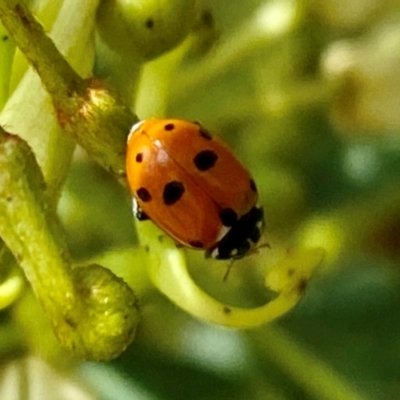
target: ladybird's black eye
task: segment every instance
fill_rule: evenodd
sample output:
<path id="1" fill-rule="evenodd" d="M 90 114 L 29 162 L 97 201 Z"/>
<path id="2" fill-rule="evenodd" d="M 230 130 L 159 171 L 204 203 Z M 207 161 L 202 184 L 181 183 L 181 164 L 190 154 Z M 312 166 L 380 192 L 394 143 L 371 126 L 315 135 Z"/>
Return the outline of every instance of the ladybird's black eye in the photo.
<path id="1" fill-rule="evenodd" d="M 233 250 L 231 254 L 232 257 L 237 256 L 241 258 L 242 257 L 246 254 L 248 253 L 251 248 L 251 244 L 248 240 L 244 240 L 246 241 L 241 242 L 239 247 Z"/>

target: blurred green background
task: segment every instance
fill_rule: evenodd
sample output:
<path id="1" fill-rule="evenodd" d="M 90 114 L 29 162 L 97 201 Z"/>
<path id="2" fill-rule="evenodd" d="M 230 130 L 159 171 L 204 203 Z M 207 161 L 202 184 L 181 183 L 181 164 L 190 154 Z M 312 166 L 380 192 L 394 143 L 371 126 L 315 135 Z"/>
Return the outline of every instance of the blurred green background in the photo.
<path id="1" fill-rule="evenodd" d="M 78 363 L 68 367 L 63 378 L 69 385 L 87 389 L 75 394 L 75 399 L 219 399 L 242 400 L 400 399 L 400 159 L 400 3 L 386 0 L 317 0 L 263 2 L 258 0 L 212 2 L 198 1 L 198 32 L 188 50 L 177 49 L 145 65 L 137 86 L 136 110 L 140 119 L 159 114 L 197 120 L 226 140 L 252 172 L 260 190 L 266 216 L 265 240 L 276 247 L 310 244 L 323 246 L 328 253 L 298 306 L 273 324 L 248 331 L 236 331 L 210 325 L 194 319 L 176 307 L 149 285 L 142 266 L 135 264 L 134 249 L 137 243 L 129 196 L 108 174 L 90 162 L 82 151 L 77 150 L 59 205 L 59 210 L 72 254 L 77 261 L 95 260 L 114 269 L 131 268 L 144 293 L 140 303 L 143 317 L 135 342 L 116 360 L 108 363 Z M 197 282 L 217 297 L 235 305 L 252 306 L 263 304 L 268 297 L 262 286 L 262 272 L 268 264 L 268 252 L 266 248 L 259 254 L 236 263 L 227 282 L 221 282 L 226 264 L 204 259 L 201 253 L 188 251 L 189 266 Z M 283 33 L 279 32 L 279 22 L 288 6 L 298 8 L 292 27 Z M 277 33 L 270 35 L 271 19 L 264 18 L 271 3 L 277 6 Z M 13 353 L 4 363 L 2 376 L 3 392 L 11 366 L 17 356 Z M 35 355 L 47 354 L 45 343 L 42 350 L 35 341 Z M 56 357 L 51 363 L 56 370 L 65 363 Z M 58 392 L 47 399 L 71 398 Z M 14 313 L 4 312 L 4 322 Z"/>

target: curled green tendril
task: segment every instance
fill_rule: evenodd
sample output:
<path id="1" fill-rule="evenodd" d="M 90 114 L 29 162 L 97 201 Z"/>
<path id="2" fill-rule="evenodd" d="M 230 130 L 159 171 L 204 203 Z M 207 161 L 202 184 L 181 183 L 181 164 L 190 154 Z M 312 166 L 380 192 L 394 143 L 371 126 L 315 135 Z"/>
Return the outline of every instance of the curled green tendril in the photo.
<path id="1" fill-rule="evenodd" d="M 324 255 L 324 250 L 320 248 L 304 248 L 292 249 L 284 255 L 273 265 L 266 269 L 265 286 L 276 293 L 276 297 L 261 307 L 247 308 L 234 307 L 216 300 L 199 287 L 189 274 L 183 252 L 177 248 L 174 242 L 167 237 L 158 235 L 158 229 L 148 223 L 143 223 L 139 230 L 141 242 L 149 251 L 150 260 L 149 264 L 150 278 L 155 286 L 174 303 L 192 315 L 209 322 L 233 328 L 250 328 L 262 325 L 284 314 L 298 303 L 315 269 L 320 263 Z M 153 237 L 160 237 L 156 242 Z"/>

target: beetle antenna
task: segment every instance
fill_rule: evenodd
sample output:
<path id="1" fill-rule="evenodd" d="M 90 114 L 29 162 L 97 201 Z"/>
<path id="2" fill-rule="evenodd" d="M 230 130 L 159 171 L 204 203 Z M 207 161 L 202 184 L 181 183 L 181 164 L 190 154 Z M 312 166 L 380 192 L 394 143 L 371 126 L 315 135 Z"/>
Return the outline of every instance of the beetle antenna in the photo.
<path id="1" fill-rule="evenodd" d="M 241 258 L 232 258 L 223 277 L 223 280 L 224 282 L 228 279 L 229 275 L 234 263 Z M 269 243 L 261 243 L 261 244 L 255 247 L 254 248 L 250 254 L 258 253 L 260 248 L 265 248 L 271 249 L 271 247 Z"/>
<path id="2" fill-rule="evenodd" d="M 223 277 L 223 281 L 226 282 L 226 280 L 227 280 L 234 263 L 237 260 L 235 259 L 231 259 L 231 261 L 230 261 L 226 271 Z"/>

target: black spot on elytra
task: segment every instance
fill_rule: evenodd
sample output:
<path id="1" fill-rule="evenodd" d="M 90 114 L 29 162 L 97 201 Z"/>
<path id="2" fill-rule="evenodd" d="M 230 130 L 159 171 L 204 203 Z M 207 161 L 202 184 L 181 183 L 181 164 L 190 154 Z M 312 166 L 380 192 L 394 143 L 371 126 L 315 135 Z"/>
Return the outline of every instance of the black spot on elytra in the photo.
<path id="1" fill-rule="evenodd" d="M 204 150 L 200 152 L 194 157 L 193 161 L 197 169 L 204 172 L 208 170 L 214 166 L 218 158 L 217 154 L 214 151 L 210 150 Z"/>
<path id="2" fill-rule="evenodd" d="M 229 208 L 224 208 L 226 209 L 221 210 L 219 214 L 220 219 L 223 225 L 227 227 L 231 227 L 236 223 L 238 218 L 237 214 L 233 209 Z"/>
<path id="3" fill-rule="evenodd" d="M 253 192 L 257 192 L 257 188 L 254 180 L 252 178 L 250 181 L 250 187 Z"/>
<path id="4" fill-rule="evenodd" d="M 189 242 L 190 246 L 191 246 L 195 248 L 203 248 L 204 246 L 204 245 L 201 241 L 195 240 Z"/>
<path id="5" fill-rule="evenodd" d="M 165 185 L 163 192 L 163 198 L 164 204 L 169 206 L 174 204 L 178 201 L 179 201 L 183 194 L 185 190 L 184 186 L 181 182 L 177 181 L 171 181 Z"/>
<path id="6" fill-rule="evenodd" d="M 136 162 L 141 163 L 143 160 L 143 153 L 140 153 L 136 154 Z"/>
<path id="7" fill-rule="evenodd" d="M 140 187 L 136 192 L 137 195 L 139 199 L 143 201 L 143 202 L 147 202 L 151 201 L 152 198 L 151 195 L 147 189 L 143 187 Z"/>
<path id="8" fill-rule="evenodd" d="M 175 125 L 173 123 L 169 123 L 165 125 L 164 128 L 165 131 L 171 131 L 175 129 Z"/>
<path id="9" fill-rule="evenodd" d="M 8 40 L 9 38 L 9 36 L 5 35 L 3 36 L 2 37 L 2 41 L 4 41 L 4 42 Z"/>
<path id="10" fill-rule="evenodd" d="M 209 131 L 202 127 L 201 126 L 199 133 L 200 131 L 200 135 L 205 139 L 208 140 L 212 140 L 212 136 L 209 132 Z"/>
<path id="11" fill-rule="evenodd" d="M 202 126 L 198 121 L 193 121 L 193 123 L 199 127 L 199 132 L 202 137 L 207 140 L 212 140 L 212 136 L 209 131 Z"/>
<path id="12" fill-rule="evenodd" d="M 151 29 L 154 27 L 154 20 L 152 18 L 148 18 L 145 23 L 146 28 Z"/>

